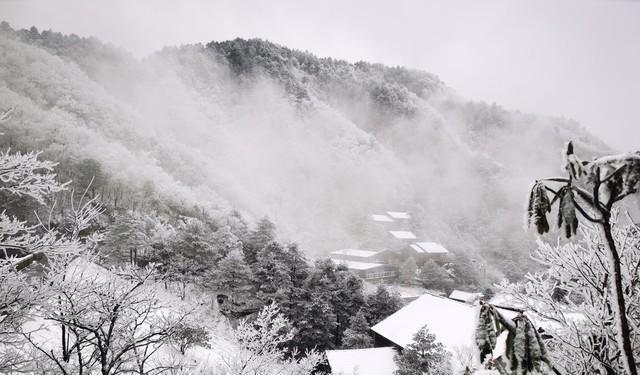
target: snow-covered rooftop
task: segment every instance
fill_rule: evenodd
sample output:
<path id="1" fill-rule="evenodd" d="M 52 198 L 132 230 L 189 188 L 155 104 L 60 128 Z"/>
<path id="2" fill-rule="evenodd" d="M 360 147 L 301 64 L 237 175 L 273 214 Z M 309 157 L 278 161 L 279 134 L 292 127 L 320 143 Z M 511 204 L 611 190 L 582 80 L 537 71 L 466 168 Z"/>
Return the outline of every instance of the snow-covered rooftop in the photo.
<path id="1" fill-rule="evenodd" d="M 342 249 L 335 251 L 331 252 L 331 254 L 338 255 L 346 255 L 358 257 L 363 257 L 363 258 L 375 256 L 376 255 L 380 253 L 377 251 L 364 250 L 354 249 Z"/>
<path id="2" fill-rule="evenodd" d="M 395 219 L 410 219 L 410 215 L 406 212 L 392 211 L 390 211 L 386 213 L 391 217 Z"/>
<path id="3" fill-rule="evenodd" d="M 398 369 L 393 359 L 396 352 L 392 347 L 382 347 L 380 348 L 354 349 L 346 350 L 329 350 L 325 352 L 330 366 L 332 374 L 349 375 L 355 374 L 360 375 L 391 375 Z"/>
<path id="4" fill-rule="evenodd" d="M 372 269 L 377 267 L 384 266 L 384 264 L 374 263 L 362 262 L 347 260 L 332 258 L 330 259 L 337 264 L 342 264 L 346 266 L 347 268 L 357 270 L 365 270 Z"/>
<path id="5" fill-rule="evenodd" d="M 442 254 L 447 254 L 448 250 L 441 245 L 437 243 L 433 242 L 418 242 L 411 245 L 412 249 L 419 253 Z"/>
<path id="6" fill-rule="evenodd" d="M 452 299 L 468 303 L 472 303 L 479 299 L 481 295 L 480 293 L 476 293 L 466 292 L 458 290 L 454 290 L 449 296 L 450 299 Z"/>
<path id="7" fill-rule="evenodd" d="M 394 220 L 390 217 L 386 215 L 380 214 L 372 214 L 371 216 L 374 221 L 379 222 L 393 222 Z"/>
<path id="8" fill-rule="evenodd" d="M 398 345 L 404 347 L 412 342 L 414 336 L 425 324 L 431 333 L 435 335 L 437 340 L 453 353 L 457 350 L 468 350 L 474 346 L 474 336 L 478 311 L 477 307 L 449 299 L 428 294 L 424 294 L 371 328 L 375 332 L 388 339 Z"/>
<path id="9" fill-rule="evenodd" d="M 389 233 L 397 239 L 415 239 L 417 238 L 412 232 L 408 231 L 389 231 Z"/>

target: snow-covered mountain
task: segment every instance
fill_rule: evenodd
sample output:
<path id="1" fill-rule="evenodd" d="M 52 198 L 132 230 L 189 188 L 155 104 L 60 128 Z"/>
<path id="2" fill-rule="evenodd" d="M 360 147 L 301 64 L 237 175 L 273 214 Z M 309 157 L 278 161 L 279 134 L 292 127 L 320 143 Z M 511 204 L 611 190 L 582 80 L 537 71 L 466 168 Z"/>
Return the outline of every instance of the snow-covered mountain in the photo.
<path id="1" fill-rule="evenodd" d="M 155 190 L 162 199 L 184 207 L 198 206 L 215 216 L 224 216 L 236 209 L 252 220 L 266 215 L 275 222 L 283 239 L 298 242 L 309 254 L 367 245 L 367 215 L 392 208 L 412 212 L 414 230 L 422 240 L 441 242 L 455 252 L 490 261 L 499 270 L 518 273 L 533 242 L 521 229 L 523 202 L 532 179 L 557 172 L 562 144 L 571 138 L 581 154 L 600 154 L 609 148 L 572 120 L 537 116 L 464 99 L 434 75 L 411 69 L 323 58 L 260 40 L 237 40 L 166 48 L 139 61 L 120 49 L 93 39 L 33 29 L 16 31 L 4 23 L 0 25 L 0 108 L 15 107 L 13 120 L 3 127 L 2 144 L 16 148 L 43 149 L 48 159 L 98 160 L 112 184 L 139 191 Z"/>

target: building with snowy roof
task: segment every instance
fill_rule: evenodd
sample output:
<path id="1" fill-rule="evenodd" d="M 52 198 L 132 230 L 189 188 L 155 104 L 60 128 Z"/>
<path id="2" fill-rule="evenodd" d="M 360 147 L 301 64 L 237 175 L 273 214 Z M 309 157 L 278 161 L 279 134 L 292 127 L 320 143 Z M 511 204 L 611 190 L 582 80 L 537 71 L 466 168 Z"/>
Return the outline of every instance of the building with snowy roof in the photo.
<path id="1" fill-rule="evenodd" d="M 421 263 L 426 260 L 429 259 L 436 261 L 442 262 L 446 261 L 449 254 L 449 252 L 446 248 L 439 244 L 434 242 L 415 242 L 410 245 L 406 250 L 405 256 L 411 256 L 415 259 Z"/>
<path id="2" fill-rule="evenodd" d="M 372 220 L 376 222 L 380 222 L 385 223 L 394 222 L 394 221 L 391 217 L 384 214 L 372 214 L 371 216 Z"/>
<path id="3" fill-rule="evenodd" d="M 384 251 L 361 250 L 359 249 L 340 249 L 342 250 L 337 250 L 330 253 L 330 257 L 336 259 L 350 260 L 354 261 L 376 263 L 384 263 Z"/>
<path id="4" fill-rule="evenodd" d="M 329 258 L 334 262 L 345 266 L 364 280 L 374 282 L 388 281 L 396 278 L 398 273 L 397 267 L 387 264 L 356 261 L 334 258 Z"/>
<path id="5" fill-rule="evenodd" d="M 474 304 L 477 301 L 482 297 L 482 293 L 475 293 L 462 291 L 458 290 L 454 290 L 449 296 L 449 298 L 457 301 L 466 303 L 470 304 Z"/>
<path id="6" fill-rule="evenodd" d="M 394 361 L 394 357 L 397 352 L 393 347 L 379 347 L 377 348 L 338 350 L 327 350 L 326 354 L 332 374 L 337 375 L 391 375 L 397 370 L 397 366 Z"/>
<path id="7" fill-rule="evenodd" d="M 394 346 L 398 348 L 403 348 L 412 342 L 414 336 L 422 327 L 427 326 L 430 332 L 435 335 L 437 341 L 441 342 L 450 353 L 475 353 L 474 337 L 478 312 L 478 307 L 447 298 L 428 294 L 424 294 L 371 328 L 375 335 L 376 346 Z"/>
<path id="8" fill-rule="evenodd" d="M 408 212 L 392 211 L 388 211 L 387 214 L 390 217 L 394 219 L 405 220 L 409 220 L 411 217 Z"/>
<path id="9" fill-rule="evenodd" d="M 394 239 L 401 240 L 415 240 L 417 237 L 411 231 L 401 230 L 391 230 L 389 232 Z"/>

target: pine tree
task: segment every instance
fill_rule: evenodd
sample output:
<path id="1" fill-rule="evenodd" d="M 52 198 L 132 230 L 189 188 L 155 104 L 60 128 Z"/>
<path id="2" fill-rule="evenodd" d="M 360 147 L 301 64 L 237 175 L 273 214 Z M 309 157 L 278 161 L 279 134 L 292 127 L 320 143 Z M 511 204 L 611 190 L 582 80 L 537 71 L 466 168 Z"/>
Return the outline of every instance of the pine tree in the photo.
<path id="1" fill-rule="evenodd" d="M 252 275 L 250 267 L 246 263 L 240 250 L 233 250 L 224 258 L 219 262 L 217 268 L 212 271 L 209 280 L 209 286 L 220 292 L 228 294 L 232 298 L 232 302 L 239 303 L 246 302 L 250 295 L 252 290 Z"/>
<path id="2" fill-rule="evenodd" d="M 306 293 L 302 307 L 302 314 L 297 317 L 296 327 L 298 331 L 293 341 L 302 349 L 307 349 L 316 348 L 319 350 L 325 350 L 335 348 L 335 334 L 337 325 L 336 320 L 336 315 L 325 295 L 317 293 Z"/>
<path id="3" fill-rule="evenodd" d="M 249 233 L 248 241 L 244 245 L 243 250 L 247 264 L 253 264 L 257 259 L 257 253 L 275 239 L 275 225 L 266 217 L 259 221 L 255 229 Z"/>
<path id="4" fill-rule="evenodd" d="M 273 302 L 279 305 L 283 314 L 288 317 L 288 305 L 290 304 L 291 290 L 293 287 L 293 282 L 291 276 L 292 271 L 287 262 L 287 255 L 283 246 L 276 242 L 272 242 L 257 253 L 256 262 L 252 265 L 254 281 L 258 299 L 267 304 Z"/>
<path id="5" fill-rule="evenodd" d="M 373 339 L 369 333 L 369 325 L 366 319 L 365 314 L 363 309 L 360 309 L 356 315 L 351 318 L 349 328 L 345 330 L 342 342 L 342 347 L 346 349 L 353 349 L 368 348 L 373 346 Z"/>
<path id="6" fill-rule="evenodd" d="M 415 281 L 418 268 L 415 260 L 413 257 L 409 257 L 406 261 L 404 261 L 400 267 L 399 274 L 399 278 L 401 282 L 408 284 L 412 283 Z"/>
<path id="7" fill-rule="evenodd" d="M 395 293 L 389 293 L 388 289 L 383 285 L 379 285 L 377 288 L 375 293 L 366 297 L 366 302 L 367 310 L 366 314 L 369 322 L 374 325 L 386 318 L 401 308 L 401 301 L 399 295 Z"/>
<path id="8" fill-rule="evenodd" d="M 394 375 L 438 375 L 453 374 L 450 363 L 450 355 L 441 343 L 437 341 L 435 335 L 431 334 L 425 325 L 414 335 L 413 342 L 405 347 L 401 354 L 396 355 L 394 359 L 399 368 L 394 373 Z"/>
<path id="9" fill-rule="evenodd" d="M 452 278 L 443 268 L 439 266 L 432 260 L 427 260 L 423 266 L 420 271 L 420 278 L 425 288 L 438 290 L 443 291 L 448 293 L 452 288 L 454 283 Z"/>

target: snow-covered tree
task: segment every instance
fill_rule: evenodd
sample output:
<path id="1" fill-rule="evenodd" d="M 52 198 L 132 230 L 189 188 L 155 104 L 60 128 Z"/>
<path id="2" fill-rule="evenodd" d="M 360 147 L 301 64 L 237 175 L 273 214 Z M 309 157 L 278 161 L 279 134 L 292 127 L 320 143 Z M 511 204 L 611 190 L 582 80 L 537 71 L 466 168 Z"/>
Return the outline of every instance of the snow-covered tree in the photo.
<path id="1" fill-rule="evenodd" d="M 342 343 L 343 348 L 352 349 L 368 348 L 373 346 L 373 339 L 369 332 L 369 324 L 366 319 L 363 309 L 360 309 L 356 315 L 351 318 L 349 328 L 346 329 L 343 336 Z"/>
<path id="2" fill-rule="evenodd" d="M 284 346 L 291 341 L 295 333 L 292 329 L 289 321 L 281 315 L 276 304 L 271 304 L 264 307 L 253 321 L 242 320 L 234 333 L 234 337 L 239 348 L 232 353 L 225 353 L 220 356 L 220 366 L 217 373 L 239 375 L 310 375 L 324 359 L 324 355 L 314 350 L 310 350 L 304 353 L 288 353 Z"/>
<path id="3" fill-rule="evenodd" d="M 25 268 L 37 261 L 45 265 L 53 258 L 70 254 L 76 254 L 97 238 L 81 239 L 79 234 L 95 217 L 100 211 L 90 202 L 88 207 L 83 206 L 73 211 L 64 231 L 60 232 L 43 221 L 38 225 L 31 225 L 9 214 L 5 211 L 0 212 L 0 372 L 18 371 L 29 364 L 25 360 L 22 341 L 17 333 L 20 327 L 29 316 L 32 308 L 38 304 L 43 297 L 43 289 L 34 277 L 25 273 Z M 50 194 L 64 190 L 66 185 L 58 182 L 53 171 L 56 163 L 38 160 L 39 153 L 12 153 L 8 150 L 0 150 L 0 191 L 10 196 L 27 197 L 44 204 Z M 0 122 L 7 121 L 10 115 L 10 111 L 0 113 Z"/>
<path id="4" fill-rule="evenodd" d="M 433 260 L 429 259 L 424 264 L 420 270 L 420 274 L 419 276 L 422 283 L 425 288 L 437 290 L 446 292 L 450 292 L 454 285 L 454 281 L 452 277 L 445 269 L 434 262 Z"/>
<path id="5" fill-rule="evenodd" d="M 375 293 L 367 296 L 366 298 L 367 314 L 367 319 L 373 326 L 401 308 L 401 302 L 399 294 L 396 292 L 391 292 L 383 285 L 378 285 Z"/>
<path id="6" fill-rule="evenodd" d="M 399 278 L 401 282 L 406 283 L 412 283 L 416 280 L 417 272 L 418 268 L 415 260 L 413 257 L 409 257 L 402 263 L 399 269 Z"/>
<path id="7" fill-rule="evenodd" d="M 441 343 L 437 341 L 435 335 L 431 334 L 425 325 L 414 335 L 413 342 L 404 347 L 401 354 L 397 354 L 394 359 L 399 369 L 394 372 L 394 375 L 448 375 L 453 374 L 450 362 L 450 355 Z"/>
<path id="8" fill-rule="evenodd" d="M 614 313 L 614 319 L 617 341 L 624 369 L 627 374 L 634 375 L 638 374 L 632 341 L 632 328 L 629 323 L 629 313 L 623 283 L 624 276 L 621 264 L 620 250 L 613 236 L 612 219 L 615 204 L 638 191 L 640 180 L 640 152 L 620 154 L 597 158 L 591 161 L 583 161 L 574 153 L 573 144 L 568 142 L 565 151 L 565 170 L 568 176 L 541 179 L 533 185 L 527 209 L 527 225 L 536 228 L 539 234 L 547 233 L 550 228 L 546 217 L 554 203 L 558 202 L 558 225 L 568 238 L 576 234 L 579 223 L 579 216 L 591 223 L 600 231 L 601 243 L 605 250 L 603 262 L 606 266 L 608 277 L 606 281 L 601 287 L 607 290 L 608 306 Z M 552 194 L 553 198 L 549 200 L 548 193 Z M 556 183 L 559 187 L 552 187 Z"/>
<path id="9" fill-rule="evenodd" d="M 620 355 L 620 346 L 616 336 L 615 315 L 611 305 L 611 295 L 607 286 L 610 276 L 607 264 L 605 241 L 597 227 L 587 224 L 579 228 L 580 238 L 578 242 L 554 246 L 539 240 L 538 247 L 533 254 L 534 258 L 547 267 L 545 271 L 527 275 L 525 281 L 512 284 L 504 282 L 500 287 L 502 292 L 524 309 L 533 313 L 548 324 L 544 337 L 549 349 L 549 355 L 555 365 L 561 368 L 564 374 L 581 374 L 585 373 L 605 375 L 623 373 L 624 369 Z M 637 224 L 616 224 L 625 218 L 618 218 L 614 210 L 612 234 L 617 248 L 620 252 L 623 290 L 630 324 L 633 328 L 640 326 L 639 310 L 640 302 L 639 275 L 637 271 L 640 264 L 640 228 Z M 640 339 L 634 334 L 631 341 L 633 353 L 637 359 L 640 355 Z"/>
<path id="10" fill-rule="evenodd" d="M 51 340 L 44 340 L 42 331 L 52 330 L 49 324 L 35 329 L 23 326 L 21 333 L 56 369 L 57 373 L 66 374 L 99 373 L 103 375 L 112 375 L 124 372 L 147 374 L 158 373 L 157 367 L 165 368 L 166 364 L 159 365 L 153 355 L 171 339 L 188 315 L 187 311 L 162 305 L 155 288 L 148 286 L 155 274 L 152 267 L 141 269 L 132 267 L 108 271 L 82 258 L 76 258 L 69 264 L 54 262 L 47 278 L 47 298 L 39 304 L 36 316 L 47 322 L 54 322 L 66 328 L 63 332 L 61 349 L 52 346 Z"/>

